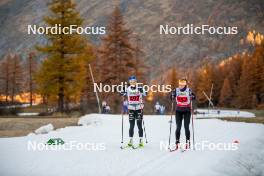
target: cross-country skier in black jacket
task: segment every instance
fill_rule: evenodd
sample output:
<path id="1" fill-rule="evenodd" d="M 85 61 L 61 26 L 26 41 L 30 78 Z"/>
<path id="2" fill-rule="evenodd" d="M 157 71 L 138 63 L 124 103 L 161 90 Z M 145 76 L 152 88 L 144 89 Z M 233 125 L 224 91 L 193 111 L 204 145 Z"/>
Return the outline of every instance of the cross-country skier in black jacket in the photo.
<path id="1" fill-rule="evenodd" d="M 176 121 L 176 129 L 175 133 L 176 139 L 176 149 L 180 148 L 179 147 L 180 139 L 180 135 L 182 123 L 182 120 L 184 120 L 184 126 L 185 130 L 186 142 L 185 149 L 190 148 L 190 130 L 189 128 L 191 116 L 192 100 L 196 99 L 195 98 L 195 95 L 193 94 L 191 90 L 187 85 L 187 80 L 185 79 L 180 79 L 179 82 L 179 87 L 173 90 L 171 95 L 171 99 L 176 102 L 176 113 L 175 117 Z"/>

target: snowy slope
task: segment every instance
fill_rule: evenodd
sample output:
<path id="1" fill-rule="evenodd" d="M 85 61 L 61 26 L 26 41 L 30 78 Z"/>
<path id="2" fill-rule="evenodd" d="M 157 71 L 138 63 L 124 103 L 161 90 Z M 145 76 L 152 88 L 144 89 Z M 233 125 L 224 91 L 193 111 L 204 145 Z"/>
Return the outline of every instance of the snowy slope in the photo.
<path id="1" fill-rule="evenodd" d="M 238 151 L 188 151 L 183 153 L 179 152 L 171 153 L 160 149 L 160 141 L 168 141 L 169 123 L 169 116 L 145 116 L 145 122 L 149 143 L 145 145 L 144 149 L 131 150 L 120 150 L 121 124 L 121 115 L 106 115 L 90 114 L 81 119 L 82 123 L 88 122 L 86 126 L 67 127 L 42 135 L 32 135 L 23 137 L 9 138 L 0 138 L 0 176 L 18 176 L 23 175 L 27 176 L 62 175 L 67 176 L 80 175 L 91 176 L 96 175 L 101 176 L 110 175 L 127 176 L 131 175 L 136 176 L 142 175 L 146 176 L 173 175 L 208 175 L 212 176 L 229 175 L 252 175 L 256 174 L 263 175 L 263 163 L 264 153 L 263 144 L 264 126 L 259 124 L 252 124 L 229 122 L 213 119 L 199 119 L 195 120 L 195 127 L 196 141 L 200 142 L 205 140 L 213 142 L 223 142 L 232 143 L 235 139 L 240 142 Z M 75 149 L 70 151 L 61 150 L 27 151 L 27 141 L 35 141 L 41 143 L 47 142 L 51 138 L 62 138 L 65 142 L 76 141 L 82 143 L 105 143 L 105 150 L 97 151 L 80 150 Z M 127 143 L 128 127 L 128 123 L 127 116 L 125 116 L 125 139 Z M 175 129 L 175 124 L 173 124 L 173 132 Z M 184 139 L 184 131 L 181 138 Z M 249 170 L 246 165 L 250 165 Z M 134 134 L 137 135 L 137 129 Z M 172 140 L 174 143 L 174 134 Z"/>

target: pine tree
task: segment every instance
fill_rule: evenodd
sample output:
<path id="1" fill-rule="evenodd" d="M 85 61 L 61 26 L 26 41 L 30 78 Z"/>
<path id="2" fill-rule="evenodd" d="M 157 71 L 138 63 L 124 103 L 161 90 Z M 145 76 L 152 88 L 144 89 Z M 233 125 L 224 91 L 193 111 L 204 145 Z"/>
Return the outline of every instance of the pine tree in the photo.
<path id="1" fill-rule="evenodd" d="M 230 79 L 226 78 L 225 77 L 223 85 L 221 90 L 219 103 L 220 105 L 225 107 L 229 107 L 231 102 L 231 96 L 232 92 L 229 80 Z"/>
<path id="2" fill-rule="evenodd" d="M 37 49 L 47 55 L 47 59 L 44 60 L 42 64 L 39 72 L 37 73 L 36 80 L 39 86 L 39 90 L 41 94 L 47 96 L 52 100 L 57 100 L 58 107 L 58 111 L 63 112 L 64 110 L 64 106 L 68 104 L 71 101 L 77 101 L 80 95 L 82 89 L 84 76 L 83 71 L 84 71 L 81 67 L 81 61 L 83 58 L 82 54 L 85 48 L 86 42 L 82 36 L 75 33 L 70 34 L 66 34 L 62 32 L 61 34 L 48 34 L 47 37 L 49 41 L 47 44 L 48 45 L 37 47 Z M 71 25 L 81 26 L 83 21 L 80 16 L 76 9 L 76 4 L 71 0 L 51 0 L 53 1 L 49 4 L 49 8 L 53 15 L 47 16 L 43 19 L 48 26 L 54 26 L 60 24 L 61 28 L 68 27 Z"/>

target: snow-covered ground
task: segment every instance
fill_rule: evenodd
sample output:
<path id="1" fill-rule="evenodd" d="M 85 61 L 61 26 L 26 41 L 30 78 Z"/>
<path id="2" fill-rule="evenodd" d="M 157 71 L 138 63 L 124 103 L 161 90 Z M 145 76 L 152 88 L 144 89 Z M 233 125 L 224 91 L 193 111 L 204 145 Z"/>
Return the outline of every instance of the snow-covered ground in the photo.
<path id="1" fill-rule="evenodd" d="M 209 109 L 211 110 L 205 109 L 197 109 L 198 114 L 197 114 L 196 118 L 211 118 L 232 117 L 237 117 L 248 118 L 255 117 L 255 114 L 250 112 L 238 110 L 230 110 L 214 109 Z"/>
<path id="2" fill-rule="evenodd" d="M 208 150 L 200 151 L 187 151 L 183 153 L 179 152 L 170 153 L 164 150 L 160 150 L 160 142 L 168 142 L 169 122 L 170 116 L 145 116 L 145 124 L 149 143 L 142 149 L 130 149 L 120 150 L 121 130 L 121 115 L 104 115 L 93 114 L 84 116 L 79 122 L 85 126 L 68 127 L 47 133 L 49 134 L 34 135 L 32 134 L 24 137 L 6 138 L 0 138 L 0 176 L 36 176 L 57 175 L 70 176 L 103 176 L 107 175 L 112 176 L 140 176 L 155 176 L 196 175 L 213 176 L 228 175 L 232 176 L 237 175 L 264 175 L 263 171 L 264 165 L 264 142 L 263 138 L 264 132 L 264 126 L 260 124 L 252 124 L 233 122 L 228 122 L 215 119 L 198 119 L 194 120 L 196 142 L 207 141 L 217 143 L 225 143 L 232 144 L 235 140 L 240 141 L 238 145 L 239 149 L 235 151 L 212 151 Z M 31 151 L 28 150 L 28 142 L 46 143 L 51 138 L 62 138 L 65 142 L 64 146 L 73 141 L 82 144 L 89 143 L 89 146 L 98 145 L 93 148 L 99 151 L 72 149 L 74 150 L 53 150 Z M 126 115 L 124 125 L 125 143 L 128 139 L 128 120 Z M 173 135 L 176 126 L 173 122 Z M 182 131 L 182 141 L 184 138 L 184 131 Z M 135 128 L 135 136 L 137 136 L 137 128 Z M 172 140 L 174 143 L 174 134 Z M 134 140 L 137 142 L 138 138 Z"/>
<path id="3" fill-rule="evenodd" d="M 32 113 L 17 113 L 18 116 L 37 116 L 41 113 L 34 112 L 30 112 Z"/>

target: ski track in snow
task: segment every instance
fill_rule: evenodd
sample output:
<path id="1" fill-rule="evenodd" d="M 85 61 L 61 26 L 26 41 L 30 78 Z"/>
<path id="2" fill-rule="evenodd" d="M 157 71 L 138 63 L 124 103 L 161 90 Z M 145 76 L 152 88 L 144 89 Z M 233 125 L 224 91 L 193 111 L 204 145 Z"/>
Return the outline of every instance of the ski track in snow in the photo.
<path id="1" fill-rule="evenodd" d="M 240 141 L 239 150 L 235 151 L 187 151 L 183 153 L 179 151 L 170 153 L 170 151 L 160 150 L 160 141 L 167 142 L 169 131 L 169 122 L 170 116 L 154 116 L 146 115 L 144 119 L 149 143 L 142 149 L 120 149 L 121 127 L 121 115 L 105 115 L 91 114 L 82 119 L 84 123 L 87 117 L 93 120 L 87 120 L 89 126 L 68 127 L 40 135 L 34 135 L 22 137 L 6 138 L 0 138 L 0 175 L 7 176 L 12 175 L 12 176 L 59 175 L 70 176 L 74 175 L 79 176 L 91 176 L 95 175 L 102 176 L 106 175 L 131 176 L 154 176 L 163 175 L 167 176 L 184 175 L 208 175 L 213 176 L 228 175 L 248 175 L 245 168 L 236 165 L 237 160 L 250 161 L 255 160 L 254 172 L 260 175 L 264 174 L 261 170 L 261 159 L 255 159 L 254 157 L 264 158 L 264 152 L 263 146 L 264 142 L 258 139 L 263 138 L 264 130 L 263 125 L 221 121 L 216 119 L 198 119 L 194 121 L 196 142 L 205 140 L 213 142 L 221 142 L 232 143 L 235 139 Z M 106 147 L 106 151 L 80 151 L 76 150 L 66 151 L 27 151 L 27 141 L 34 141 L 43 143 L 47 142 L 49 138 L 61 137 L 66 143 L 73 140 L 83 143 L 97 143 L 104 142 Z M 124 145 L 128 140 L 128 118 L 126 114 L 124 120 Z M 171 142 L 175 143 L 175 122 L 173 119 Z M 135 134 L 134 144 L 138 143 L 138 137 L 137 127 L 135 127 Z M 181 140 L 184 141 L 184 129 L 182 128 Z M 253 151 L 251 147 L 258 148 Z M 258 140 L 257 144 L 252 142 Z M 98 119 L 98 124 L 95 119 Z"/>
<path id="2" fill-rule="evenodd" d="M 144 173 L 149 171 L 153 168 L 156 168 L 162 166 L 160 165 L 162 161 L 163 161 L 168 157 L 170 156 L 167 154 L 162 154 L 154 158 L 147 161 L 135 168 L 134 168 L 127 173 L 126 172 L 126 176 L 137 175 L 144 175 Z"/>

